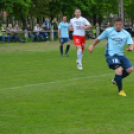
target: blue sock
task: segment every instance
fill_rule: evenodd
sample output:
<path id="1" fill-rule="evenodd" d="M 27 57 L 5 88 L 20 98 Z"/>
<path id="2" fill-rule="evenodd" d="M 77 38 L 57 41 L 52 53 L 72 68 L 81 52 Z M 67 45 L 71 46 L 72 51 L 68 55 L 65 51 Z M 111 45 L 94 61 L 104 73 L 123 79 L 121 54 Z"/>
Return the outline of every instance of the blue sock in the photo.
<path id="1" fill-rule="evenodd" d="M 63 53 L 63 46 L 60 46 L 60 51 L 62 55 Z"/>
<path id="2" fill-rule="evenodd" d="M 118 75 L 115 75 L 115 79 L 114 80 L 116 81 L 119 91 L 119 93 L 122 89 L 122 76 Z"/>
<path id="3" fill-rule="evenodd" d="M 67 54 L 70 48 L 70 45 L 67 45 L 66 50 L 65 54 L 66 52 Z"/>
<path id="4" fill-rule="evenodd" d="M 130 74 L 125 70 L 123 70 L 122 73 L 122 78 L 124 78 L 128 76 Z"/>

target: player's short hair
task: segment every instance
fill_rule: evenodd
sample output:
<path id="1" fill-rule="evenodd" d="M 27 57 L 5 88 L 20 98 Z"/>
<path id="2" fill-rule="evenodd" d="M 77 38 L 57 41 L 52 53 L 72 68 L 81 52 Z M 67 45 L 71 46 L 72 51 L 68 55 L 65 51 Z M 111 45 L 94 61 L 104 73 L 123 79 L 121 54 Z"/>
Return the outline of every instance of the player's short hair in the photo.
<path id="1" fill-rule="evenodd" d="M 67 19 L 67 17 L 68 16 L 64 15 L 63 14 L 62 21 L 65 16 Z"/>
<path id="2" fill-rule="evenodd" d="M 77 8 L 76 7 L 75 11 L 78 10 L 81 12 L 81 9 Z"/>
<path id="3" fill-rule="evenodd" d="M 62 18 L 67 17 L 65 14 Z"/>
<path id="4" fill-rule="evenodd" d="M 118 17 L 114 19 L 114 23 L 117 22 L 121 21 L 122 22 L 123 21 L 121 17 Z"/>

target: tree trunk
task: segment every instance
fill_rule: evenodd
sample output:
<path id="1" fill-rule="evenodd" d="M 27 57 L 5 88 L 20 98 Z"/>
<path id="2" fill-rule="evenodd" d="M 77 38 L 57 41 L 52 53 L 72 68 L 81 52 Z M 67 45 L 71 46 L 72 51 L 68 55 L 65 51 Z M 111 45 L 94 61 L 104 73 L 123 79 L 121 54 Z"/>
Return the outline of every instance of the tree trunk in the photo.
<path id="1" fill-rule="evenodd" d="M 63 17 L 65 15 L 64 10 L 64 9 L 63 7 L 62 13 Z"/>
<path id="2" fill-rule="evenodd" d="M 54 16 L 53 15 L 53 9 L 52 4 L 54 3 L 50 2 L 49 1 L 50 8 L 49 12 L 50 10 L 50 22 L 52 22 Z"/>
<path id="3" fill-rule="evenodd" d="M 44 23 L 45 19 L 43 16 L 43 21 Z"/>
<path id="4" fill-rule="evenodd" d="M 7 18 L 7 27 L 9 23 L 9 21 L 8 16 Z"/>
<path id="5" fill-rule="evenodd" d="M 50 19 L 51 23 L 53 19 L 53 15 L 51 13 L 51 21 Z"/>
<path id="6" fill-rule="evenodd" d="M 58 14 L 57 16 L 57 22 L 58 20 Z"/>
<path id="7" fill-rule="evenodd" d="M 39 25 L 39 18 L 37 18 L 37 22 Z"/>
<path id="8" fill-rule="evenodd" d="M 53 11 L 51 7 L 50 9 L 50 15 L 51 19 L 50 17 L 51 21 L 50 19 L 51 23 L 53 19 Z"/>
<path id="9" fill-rule="evenodd" d="M 23 24 L 23 31 L 25 29 L 26 25 L 26 19 L 22 17 L 21 19 Z"/>
<path id="10" fill-rule="evenodd" d="M 99 16 L 99 25 L 101 25 L 102 21 L 102 16 Z"/>
<path id="11" fill-rule="evenodd" d="M 31 14 L 32 26 L 32 30 L 34 27 L 34 20 Z"/>
<path id="12" fill-rule="evenodd" d="M 26 25 L 26 20 L 21 11 L 21 8 L 20 11 L 20 18 L 23 24 L 23 31 L 25 29 Z"/>
<path id="13" fill-rule="evenodd" d="M 93 17 L 93 23 L 95 27 L 96 24 L 96 14 L 94 14 Z"/>

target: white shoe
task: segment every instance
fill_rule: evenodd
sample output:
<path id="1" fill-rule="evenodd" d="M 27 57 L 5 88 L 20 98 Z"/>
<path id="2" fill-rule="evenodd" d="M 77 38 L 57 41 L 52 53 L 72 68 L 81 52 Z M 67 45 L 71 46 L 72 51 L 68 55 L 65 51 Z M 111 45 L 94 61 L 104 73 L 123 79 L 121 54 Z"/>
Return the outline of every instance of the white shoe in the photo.
<path id="1" fill-rule="evenodd" d="M 80 70 L 84 69 L 82 67 L 81 60 L 76 60 L 77 65 L 77 69 Z"/>
<path id="2" fill-rule="evenodd" d="M 82 66 L 83 65 L 77 64 L 77 68 L 78 70 L 82 70 L 83 69 Z"/>
<path id="3" fill-rule="evenodd" d="M 82 68 L 82 64 L 79 63 L 79 60 L 76 60 L 77 65 L 77 69 L 80 70 L 84 69 Z"/>

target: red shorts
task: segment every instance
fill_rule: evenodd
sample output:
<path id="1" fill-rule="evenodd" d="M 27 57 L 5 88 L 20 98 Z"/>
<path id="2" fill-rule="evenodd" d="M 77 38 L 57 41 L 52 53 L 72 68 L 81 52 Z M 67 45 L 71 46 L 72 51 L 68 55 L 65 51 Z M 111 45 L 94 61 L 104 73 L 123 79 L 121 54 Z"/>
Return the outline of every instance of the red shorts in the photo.
<path id="1" fill-rule="evenodd" d="M 85 36 L 80 37 L 82 36 L 73 36 L 73 40 L 75 45 L 78 46 L 76 45 L 81 45 L 82 46 L 82 50 L 84 50 L 85 44 L 86 41 Z"/>

